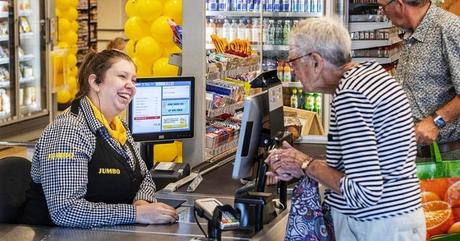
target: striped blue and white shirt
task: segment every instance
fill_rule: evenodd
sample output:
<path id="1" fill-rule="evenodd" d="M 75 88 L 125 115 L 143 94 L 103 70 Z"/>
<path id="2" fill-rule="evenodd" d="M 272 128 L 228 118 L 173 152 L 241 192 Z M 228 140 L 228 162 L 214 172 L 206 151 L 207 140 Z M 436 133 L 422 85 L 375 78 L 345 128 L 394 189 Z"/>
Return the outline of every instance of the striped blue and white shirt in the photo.
<path id="1" fill-rule="evenodd" d="M 329 166 L 342 172 L 346 175 L 340 180 L 341 195 L 330 190 L 326 191 L 325 201 L 332 207 L 344 214 L 361 221 L 368 221 L 395 216 L 410 212 L 421 207 L 419 181 L 416 175 L 415 159 L 416 155 L 416 147 L 413 118 L 407 97 L 398 82 L 392 77 L 378 64 L 374 62 L 366 62 L 355 67 L 345 73 L 336 90 L 331 105 L 330 128 L 327 149 L 327 162 Z"/>

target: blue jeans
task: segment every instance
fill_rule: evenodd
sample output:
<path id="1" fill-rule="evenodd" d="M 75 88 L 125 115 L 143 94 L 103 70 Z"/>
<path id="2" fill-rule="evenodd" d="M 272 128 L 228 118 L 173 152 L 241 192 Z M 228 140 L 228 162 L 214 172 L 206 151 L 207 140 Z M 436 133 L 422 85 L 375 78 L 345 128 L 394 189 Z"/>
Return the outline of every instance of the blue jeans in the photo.
<path id="1" fill-rule="evenodd" d="M 332 207 L 332 217 L 334 225 L 335 236 L 337 241 L 426 241 L 426 234 L 425 217 L 422 208 L 407 214 L 373 221 L 358 221 L 339 212 Z"/>

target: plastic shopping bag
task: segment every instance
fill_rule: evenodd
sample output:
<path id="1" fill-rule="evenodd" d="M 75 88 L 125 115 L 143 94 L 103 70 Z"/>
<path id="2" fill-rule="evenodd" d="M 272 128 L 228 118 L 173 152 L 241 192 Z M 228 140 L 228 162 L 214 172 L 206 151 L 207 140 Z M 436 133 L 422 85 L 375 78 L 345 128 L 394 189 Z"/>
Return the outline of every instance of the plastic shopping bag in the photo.
<path id="1" fill-rule="evenodd" d="M 427 239 L 439 241 L 460 240 L 460 160 L 442 160 L 438 145 L 437 143 L 433 143 L 430 147 L 432 161 L 424 162 L 417 162 L 417 175 L 420 180 L 422 203 L 425 214 L 427 230 Z"/>

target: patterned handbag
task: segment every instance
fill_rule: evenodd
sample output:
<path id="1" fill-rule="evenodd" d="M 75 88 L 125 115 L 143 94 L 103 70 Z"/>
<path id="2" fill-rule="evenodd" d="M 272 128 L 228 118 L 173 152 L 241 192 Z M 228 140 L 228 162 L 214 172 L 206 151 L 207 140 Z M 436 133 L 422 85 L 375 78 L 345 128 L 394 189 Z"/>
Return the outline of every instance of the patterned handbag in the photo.
<path id="1" fill-rule="evenodd" d="M 290 213 L 289 214 L 287 227 L 285 241 L 335 241 L 332 219 L 330 212 L 330 207 L 326 205 L 321 206 L 318 183 L 314 180 L 308 177 L 304 177 L 299 180 L 294 189 L 292 196 Z"/>

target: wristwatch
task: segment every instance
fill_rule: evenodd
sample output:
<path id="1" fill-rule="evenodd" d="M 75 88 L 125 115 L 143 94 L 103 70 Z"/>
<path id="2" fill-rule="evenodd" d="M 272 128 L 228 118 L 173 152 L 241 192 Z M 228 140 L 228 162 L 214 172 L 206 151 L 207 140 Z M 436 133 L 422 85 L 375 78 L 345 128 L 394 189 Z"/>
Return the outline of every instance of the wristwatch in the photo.
<path id="1" fill-rule="evenodd" d="M 444 120 L 442 116 L 435 114 L 433 118 L 434 124 L 440 129 L 441 129 L 446 126 L 446 121 Z"/>

